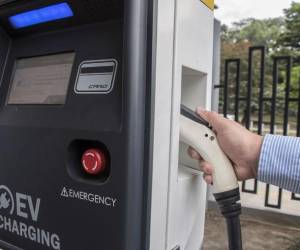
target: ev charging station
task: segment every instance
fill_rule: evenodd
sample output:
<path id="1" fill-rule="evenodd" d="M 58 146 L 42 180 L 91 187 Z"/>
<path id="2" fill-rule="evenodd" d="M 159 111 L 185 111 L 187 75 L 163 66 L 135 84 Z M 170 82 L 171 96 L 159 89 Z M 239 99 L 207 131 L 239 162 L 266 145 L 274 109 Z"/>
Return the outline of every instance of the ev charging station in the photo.
<path id="1" fill-rule="evenodd" d="M 194 110 L 197 105 L 210 109 L 212 88 L 213 40 L 214 20 L 212 0 L 33 0 L 0 0 L 0 68 L 1 72 L 0 93 L 0 249 L 21 250 L 63 249 L 70 250 L 197 250 L 201 248 L 203 239 L 207 193 L 207 188 L 201 176 L 185 169 L 196 164 L 186 156 L 186 146 L 179 144 L 180 118 L 181 103 Z"/>

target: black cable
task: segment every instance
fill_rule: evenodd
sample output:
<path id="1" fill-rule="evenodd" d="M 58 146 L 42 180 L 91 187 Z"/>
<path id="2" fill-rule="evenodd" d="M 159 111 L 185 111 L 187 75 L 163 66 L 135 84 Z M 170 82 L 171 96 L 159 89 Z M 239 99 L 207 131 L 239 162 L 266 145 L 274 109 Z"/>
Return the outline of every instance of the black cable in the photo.
<path id="1" fill-rule="evenodd" d="M 228 235 L 228 241 L 229 249 L 235 250 L 239 249 L 238 250 L 242 249 L 242 240 L 240 222 L 239 216 L 234 216 L 236 217 L 232 217 L 226 218 L 227 229 Z"/>
<path id="2" fill-rule="evenodd" d="M 228 236 L 228 242 L 229 250 L 242 250 L 242 239 L 240 221 L 239 217 L 241 213 L 241 204 L 239 203 L 240 199 L 240 197 L 239 188 L 233 190 L 222 193 L 216 194 L 214 195 L 217 202 L 222 213 L 226 220 Z"/>

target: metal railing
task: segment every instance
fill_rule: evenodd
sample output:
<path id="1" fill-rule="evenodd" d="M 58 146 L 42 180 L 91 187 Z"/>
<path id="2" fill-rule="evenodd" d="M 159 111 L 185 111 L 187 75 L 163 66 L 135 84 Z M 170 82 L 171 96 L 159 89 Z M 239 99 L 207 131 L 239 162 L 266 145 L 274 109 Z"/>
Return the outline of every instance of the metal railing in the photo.
<path id="1" fill-rule="evenodd" d="M 224 85 L 215 86 L 215 88 L 223 88 L 223 113 L 226 118 L 229 114 L 229 87 L 234 85 L 234 100 L 230 99 L 234 107 L 234 120 L 240 123 L 240 113 L 241 103 L 245 102 L 245 110 L 243 120 L 243 124 L 247 129 L 251 129 L 252 108 L 253 96 L 254 67 L 254 53 L 259 53 L 259 61 L 258 106 L 257 133 L 261 135 L 264 133 L 264 106 L 267 102 L 270 106 L 270 125 L 269 134 L 275 134 L 277 103 L 278 100 L 284 101 L 283 124 L 282 135 L 288 135 L 289 111 L 290 103 L 295 102 L 298 104 L 296 134 L 299 138 L 300 134 L 300 80 L 299 83 L 298 97 L 294 98 L 290 97 L 291 86 L 292 60 L 292 56 L 276 56 L 272 58 L 273 67 L 272 78 L 272 92 L 271 97 L 266 97 L 265 92 L 266 49 L 264 46 L 249 47 L 248 62 L 246 88 L 247 90 L 245 95 L 241 97 L 241 59 L 229 59 L 225 60 Z M 269 202 L 270 190 L 270 185 L 266 185 L 265 196 L 265 207 L 280 209 L 282 205 L 282 189 L 279 189 L 277 199 L 277 204 L 272 204 Z M 285 89 L 284 98 L 278 96 L 279 73 L 284 73 L 279 70 L 279 66 L 284 66 L 285 84 Z M 246 187 L 246 182 L 243 182 L 242 187 L 242 192 L 253 194 L 257 194 L 258 186 L 258 181 L 254 180 L 252 188 Z M 300 201 L 300 197 L 295 194 L 291 194 L 291 199 Z"/>

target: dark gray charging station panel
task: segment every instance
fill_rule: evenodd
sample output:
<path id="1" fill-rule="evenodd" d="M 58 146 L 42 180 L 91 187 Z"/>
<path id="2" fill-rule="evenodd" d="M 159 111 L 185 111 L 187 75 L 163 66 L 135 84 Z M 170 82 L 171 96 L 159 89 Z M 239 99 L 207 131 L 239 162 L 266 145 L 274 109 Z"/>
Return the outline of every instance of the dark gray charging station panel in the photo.
<path id="1" fill-rule="evenodd" d="M 126 1 L 116 0 L 18 0 L 16 1 L 0 1 L 0 68 L 1 72 L 0 101 L 0 248 L 33 250 L 52 249 L 83 250 L 136 250 L 147 249 L 149 218 L 148 214 L 149 200 L 148 180 L 149 172 L 149 144 L 151 73 L 152 4 L 147 1 L 131 0 Z M 23 28 L 13 27 L 9 20 L 14 15 L 62 3 L 67 4 L 72 10 L 73 16 L 59 20 L 46 22 Z M 89 175 L 82 166 L 82 155 L 88 149 L 99 149 L 105 156 L 105 169 L 101 174 Z"/>

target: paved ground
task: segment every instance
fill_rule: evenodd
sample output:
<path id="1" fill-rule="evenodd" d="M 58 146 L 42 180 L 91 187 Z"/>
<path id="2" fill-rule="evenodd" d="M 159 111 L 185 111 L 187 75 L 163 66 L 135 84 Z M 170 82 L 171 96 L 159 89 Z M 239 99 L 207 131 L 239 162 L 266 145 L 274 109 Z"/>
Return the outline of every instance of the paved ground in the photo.
<path id="1" fill-rule="evenodd" d="M 258 212 L 255 210 L 246 210 L 241 217 L 241 221 L 243 238 L 243 244 L 244 250 L 300 250 L 300 217 L 287 216 L 279 214 L 267 212 Z M 226 229 L 224 221 L 217 210 L 210 205 L 208 211 L 207 216 L 203 250 L 227 250 L 227 240 Z"/>

